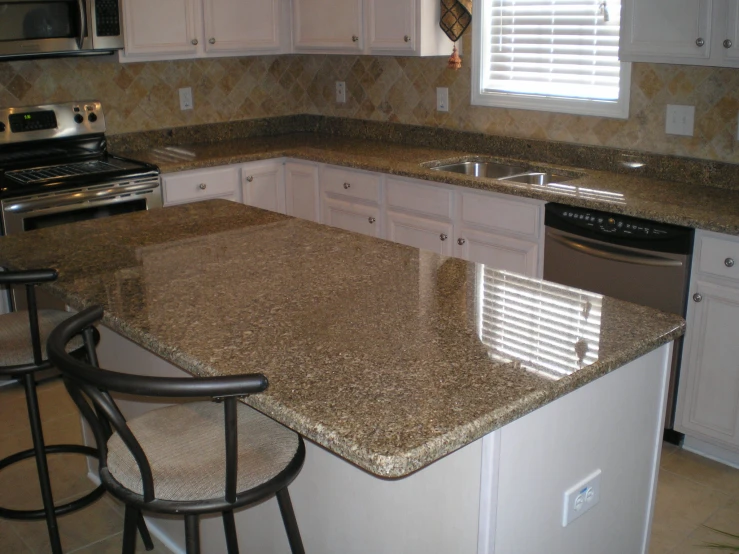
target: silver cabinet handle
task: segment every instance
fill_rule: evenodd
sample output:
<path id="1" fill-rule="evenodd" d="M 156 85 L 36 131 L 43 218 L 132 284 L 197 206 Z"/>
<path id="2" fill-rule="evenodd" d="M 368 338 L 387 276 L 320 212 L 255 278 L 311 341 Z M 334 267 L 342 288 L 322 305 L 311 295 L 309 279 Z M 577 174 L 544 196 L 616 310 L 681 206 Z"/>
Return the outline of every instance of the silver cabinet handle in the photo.
<path id="1" fill-rule="evenodd" d="M 702 301 L 702 295 L 699 293 L 695 293 L 693 296 L 693 300 L 698 303 Z"/>
<path id="2" fill-rule="evenodd" d="M 734 259 L 730 258 L 726 258 L 724 262 L 725 266 L 728 268 L 734 267 L 735 263 Z"/>
<path id="3" fill-rule="evenodd" d="M 374 224 L 376 222 L 376 218 L 374 217 L 369 217 L 368 220 L 370 224 Z"/>
<path id="4" fill-rule="evenodd" d="M 729 39 L 725 39 L 723 42 L 723 44 L 724 48 L 728 49 L 732 47 L 733 45 L 732 41 Z"/>
<path id="5" fill-rule="evenodd" d="M 446 241 L 448 238 L 447 234 L 443 234 L 443 232 L 440 236 L 440 240 L 442 241 Z"/>
<path id="6" fill-rule="evenodd" d="M 705 43 L 705 41 L 704 39 L 699 37 L 695 42 L 698 47 L 703 47 Z"/>
<path id="7" fill-rule="evenodd" d="M 346 183 L 346 181 L 343 185 L 344 189 L 346 190 L 350 189 L 351 185 L 350 183 Z"/>
<path id="8" fill-rule="evenodd" d="M 253 176 L 247 176 L 246 179 L 246 181 L 250 183 L 253 182 L 254 178 Z"/>
<path id="9" fill-rule="evenodd" d="M 411 37 L 409 35 L 405 35 L 404 37 L 404 41 L 407 43 L 411 42 Z"/>
<path id="10" fill-rule="evenodd" d="M 191 43 L 192 45 L 196 46 L 200 43 L 199 42 L 197 38 L 193 39 L 192 38 Z"/>
<path id="11" fill-rule="evenodd" d="M 466 242 L 467 241 L 463 238 L 459 238 L 457 242 L 460 246 L 465 244 Z"/>
<path id="12" fill-rule="evenodd" d="M 202 183 L 199 185 L 199 189 L 204 190 L 206 190 L 207 186 L 207 184 L 206 183 Z"/>
<path id="13" fill-rule="evenodd" d="M 357 42 L 359 41 L 359 37 L 357 35 L 353 35 L 352 37 L 352 41 L 356 43 Z"/>
<path id="14" fill-rule="evenodd" d="M 216 43 L 216 39 L 214 38 L 210 38 L 208 42 L 212 45 Z"/>

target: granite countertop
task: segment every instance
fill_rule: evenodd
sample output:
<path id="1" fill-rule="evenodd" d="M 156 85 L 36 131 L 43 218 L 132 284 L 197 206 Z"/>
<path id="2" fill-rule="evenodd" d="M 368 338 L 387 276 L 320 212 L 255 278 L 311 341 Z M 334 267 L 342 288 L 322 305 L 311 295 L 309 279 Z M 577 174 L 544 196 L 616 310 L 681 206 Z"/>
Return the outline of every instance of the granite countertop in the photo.
<path id="1" fill-rule="evenodd" d="M 725 233 L 739 235 L 739 190 L 698 185 L 650 178 L 634 174 L 588 169 L 545 163 L 557 159 L 556 153 L 542 153 L 541 162 L 521 161 L 527 167 L 546 169 L 554 168 L 571 176 L 565 183 L 540 186 L 479 178 L 430 170 L 429 165 L 443 161 L 457 161 L 471 158 L 500 159 L 493 156 L 474 155 L 467 151 L 418 146 L 390 142 L 312 133 L 292 133 L 276 136 L 229 138 L 215 142 L 121 150 L 115 153 L 159 165 L 164 173 L 283 157 L 295 158 L 503 193 L 607 211 L 668 223 Z"/>
<path id="2" fill-rule="evenodd" d="M 105 306 L 104 324 L 192 374 L 204 376 L 263 372 L 271 382 L 267 392 L 247 398 L 246 402 L 313 441 L 370 472 L 383 477 L 402 477 L 683 334 L 685 322 L 677 316 L 551 283 L 488 269 L 484 266 L 222 200 L 210 201 L 77 223 L 0 238 L 0 265 L 14 269 L 53 267 L 60 271 L 60 280 L 44 287 L 78 310 L 94 304 Z"/>

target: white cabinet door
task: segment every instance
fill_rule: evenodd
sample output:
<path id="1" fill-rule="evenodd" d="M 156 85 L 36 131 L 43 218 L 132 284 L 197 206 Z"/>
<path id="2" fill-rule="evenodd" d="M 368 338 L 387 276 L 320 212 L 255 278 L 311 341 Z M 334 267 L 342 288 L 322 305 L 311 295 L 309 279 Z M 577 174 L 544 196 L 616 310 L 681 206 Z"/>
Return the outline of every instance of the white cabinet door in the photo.
<path id="1" fill-rule="evenodd" d="M 335 51 L 358 52 L 363 51 L 362 22 L 362 0 L 293 0 L 294 47 L 296 51 Z"/>
<path id="2" fill-rule="evenodd" d="M 707 61 L 711 55 L 712 38 L 711 34 L 712 8 L 712 0 L 623 0 L 620 51 L 620 60 L 625 61 L 646 61 L 674 63 L 697 63 L 701 60 Z"/>
<path id="3" fill-rule="evenodd" d="M 285 193 L 283 173 L 283 165 L 278 159 L 267 162 L 257 162 L 242 166 L 241 171 L 242 195 L 244 204 L 285 214 Z"/>
<path id="4" fill-rule="evenodd" d="M 353 202 L 324 197 L 322 205 L 322 223 L 335 227 L 380 238 L 382 238 L 382 229 L 380 223 L 380 208 L 377 206 L 370 206 Z"/>
<path id="5" fill-rule="evenodd" d="M 478 263 L 484 264 L 495 269 L 513 272 L 532 277 L 539 277 L 539 247 L 538 243 L 509 237 L 464 226 L 458 226 L 455 236 L 454 256 Z"/>
<path id="6" fill-rule="evenodd" d="M 713 50 L 714 56 L 722 66 L 739 66 L 739 0 L 725 0 L 714 4 L 714 19 L 717 23 L 714 32 Z"/>
<path id="7" fill-rule="evenodd" d="M 265 52 L 275 52 L 280 50 L 280 0 L 203 0 L 205 39 L 205 49 L 208 53 L 260 51 Z"/>
<path id="8" fill-rule="evenodd" d="M 320 202 L 318 172 L 318 165 L 311 163 L 290 161 L 285 164 L 286 213 L 292 216 L 316 222 L 320 222 Z"/>
<path id="9" fill-rule="evenodd" d="M 163 199 L 164 206 L 186 203 L 217 198 L 239 201 L 238 190 L 238 166 L 225 166 L 221 167 L 167 174 L 162 176 Z"/>
<path id="10" fill-rule="evenodd" d="M 693 436 L 692 430 L 735 449 L 739 448 L 739 335 L 737 324 L 739 320 L 739 289 L 696 280 L 690 293 L 700 295 L 701 301 L 691 300 L 687 324 L 686 347 L 681 373 L 684 382 L 679 409 L 683 431 Z"/>
<path id="11" fill-rule="evenodd" d="M 366 0 L 366 4 L 368 24 L 368 45 L 370 53 L 380 53 L 387 51 L 409 54 L 415 52 L 418 37 L 416 33 L 416 0 Z"/>
<path id="12" fill-rule="evenodd" d="M 139 56 L 169 54 L 181 55 L 186 54 L 194 55 L 197 51 L 198 37 L 196 10 L 200 7 L 200 0 L 126 0 L 123 5 L 125 23 L 124 27 L 125 39 L 125 56 Z"/>
<path id="13" fill-rule="evenodd" d="M 386 213 L 386 227 L 385 238 L 391 241 L 421 249 L 428 250 L 446 256 L 452 256 L 453 224 L 449 221 L 438 220 L 389 210 Z"/>

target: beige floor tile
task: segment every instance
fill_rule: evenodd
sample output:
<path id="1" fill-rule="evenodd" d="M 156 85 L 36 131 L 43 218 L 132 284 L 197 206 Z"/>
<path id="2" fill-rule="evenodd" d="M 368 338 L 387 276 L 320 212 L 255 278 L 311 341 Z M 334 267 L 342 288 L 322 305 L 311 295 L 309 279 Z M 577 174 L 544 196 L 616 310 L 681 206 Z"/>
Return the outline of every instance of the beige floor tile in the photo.
<path id="1" fill-rule="evenodd" d="M 99 542 L 82 548 L 67 554 L 120 554 L 122 545 L 122 532 L 105 539 Z M 155 538 L 153 538 L 154 545 L 154 549 L 148 553 L 152 554 L 170 554 L 170 551 Z M 147 553 L 139 535 L 137 542 L 136 552 L 144 554 Z"/>
<path id="2" fill-rule="evenodd" d="M 660 466 L 663 467 L 667 460 L 673 455 L 680 449 L 679 447 L 670 443 L 664 442 L 663 441 L 662 446 L 660 461 Z"/>
<path id="3" fill-rule="evenodd" d="M 705 527 L 701 526 L 692 533 L 674 550 L 669 554 L 711 554 L 719 552 L 731 552 L 731 550 L 718 550 L 709 546 L 713 543 L 724 545 L 735 545 L 739 550 L 739 539 L 733 539 Z M 709 524 L 708 525 L 717 529 L 723 528 Z"/>
<path id="4" fill-rule="evenodd" d="M 739 470 L 733 468 L 684 450 L 680 450 L 668 458 L 662 467 L 667 471 L 681 476 L 717 490 L 732 495 L 739 493 Z"/>
<path id="5" fill-rule="evenodd" d="M 12 525 L 9 521 L 0 520 L 0 552 L 16 554 L 33 554 L 31 550 L 25 545 L 19 536 L 15 531 Z"/>

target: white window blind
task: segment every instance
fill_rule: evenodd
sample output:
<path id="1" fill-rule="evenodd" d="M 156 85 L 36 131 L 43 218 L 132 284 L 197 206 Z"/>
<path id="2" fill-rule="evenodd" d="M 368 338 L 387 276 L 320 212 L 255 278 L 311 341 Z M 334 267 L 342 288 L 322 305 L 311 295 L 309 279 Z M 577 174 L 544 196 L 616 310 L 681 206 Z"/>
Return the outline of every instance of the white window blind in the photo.
<path id="1" fill-rule="evenodd" d="M 621 0 L 506 0 L 485 0 L 490 2 L 489 11 L 491 28 L 488 73 L 484 78 L 483 88 L 488 91 L 610 101 L 618 101 L 621 64 L 618 59 Z"/>

